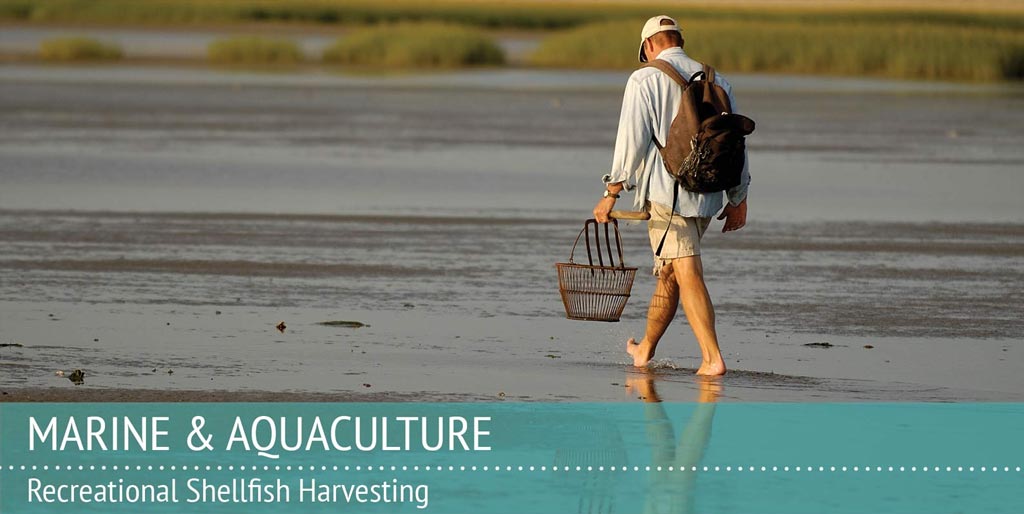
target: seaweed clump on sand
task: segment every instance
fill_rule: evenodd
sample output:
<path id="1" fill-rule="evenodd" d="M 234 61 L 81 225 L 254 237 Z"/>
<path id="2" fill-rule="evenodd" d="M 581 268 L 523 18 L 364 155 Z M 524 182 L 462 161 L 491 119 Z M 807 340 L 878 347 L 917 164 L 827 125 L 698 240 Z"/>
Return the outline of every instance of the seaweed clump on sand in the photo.
<path id="1" fill-rule="evenodd" d="M 80 369 L 75 369 L 67 378 L 75 385 L 80 385 L 84 383 L 84 379 L 85 373 Z"/>
<path id="2" fill-rule="evenodd" d="M 369 327 L 370 325 L 365 324 L 361 322 L 356 321 L 334 320 L 317 323 L 320 325 L 334 327 L 357 328 Z"/>

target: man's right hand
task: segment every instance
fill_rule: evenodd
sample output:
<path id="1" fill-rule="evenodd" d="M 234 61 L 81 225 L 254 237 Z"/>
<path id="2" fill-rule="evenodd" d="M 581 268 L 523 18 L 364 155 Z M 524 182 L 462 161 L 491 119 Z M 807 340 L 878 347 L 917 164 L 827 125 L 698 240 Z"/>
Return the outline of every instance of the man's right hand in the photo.
<path id="1" fill-rule="evenodd" d="M 614 207 L 616 199 L 615 197 L 624 190 L 624 182 L 607 184 L 607 193 L 596 205 L 593 211 L 594 219 L 600 223 L 608 223 L 610 220 L 610 213 Z M 607 194 L 614 195 L 616 196 L 607 196 Z"/>
<path id="2" fill-rule="evenodd" d="M 594 219 L 599 223 L 608 223 L 610 220 L 610 213 L 614 207 L 616 200 L 614 197 L 607 197 L 600 200 L 595 207 L 593 211 Z"/>

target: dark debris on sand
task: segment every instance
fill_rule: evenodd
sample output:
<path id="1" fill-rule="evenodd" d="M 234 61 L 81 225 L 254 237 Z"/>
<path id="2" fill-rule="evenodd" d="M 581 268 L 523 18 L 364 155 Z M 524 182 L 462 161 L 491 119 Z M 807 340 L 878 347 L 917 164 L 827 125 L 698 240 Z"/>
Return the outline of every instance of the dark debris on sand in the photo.
<path id="1" fill-rule="evenodd" d="M 324 321 L 317 324 L 324 326 L 336 327 L 357 328 L 369 327 L 370 325 L 365 324 L 361 322 L 355 321 L 335 320 L 330 321 Z"/>

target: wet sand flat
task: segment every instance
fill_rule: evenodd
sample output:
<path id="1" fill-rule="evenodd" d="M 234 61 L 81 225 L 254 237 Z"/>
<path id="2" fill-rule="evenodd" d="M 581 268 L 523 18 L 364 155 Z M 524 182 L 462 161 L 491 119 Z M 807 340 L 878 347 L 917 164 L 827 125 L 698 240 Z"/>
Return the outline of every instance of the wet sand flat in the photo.
<path id="1" fill-rule="evenodd" d="M 644 228 L 623 224 L 628 263 L 641 269 L 622 323 L 606 324 L 565 321 L 553 264 L 564 259 L 601 186 L 597 178 L 608 164 L 624 78 L 580 74 L 463 75 L 373 81 L 181 71 L 174 79 L 142 70 L 0 67 L 0 345 L 0 400 L 416 400 L 617 401 L 631 398 L 623 384 L 638 374 L 627 365 L 622 342 L 640 333 L 653 282 Z M 1020 204 L 1022 97 L 1016 89 L 931 88 L 902 84 L 736 77 L 740 103 L 760 124 L 750 146 L 754 178 L 749 227 L 736 234 L 707 233 L 702 254 L 730 373 L 721 383 L 727 401 L 1021 400 L 1024 324 L 1016 306 L 1024 288 L 1024 211 Z M 664 400 L 691 401 L 701 386 L 692 376 L 700 355 L 681 314 L 666 336 L 653 373 Z M 55 371 L 84 370 L 86 383 L 76 387 Z M 360 321 L 362 329 L 319 325 L 331 320 Z"/>
<path id="2" fill-rule="evenodd" d="M 645 305 L 653 286 L 641 230 L 626 226 L 627 261 L 643 268 L 620 324 L 565 321 L 552 263 L 560 261 L 577 225 L 543 219 L 494 220 L 353 216 L 243 216 L 7 211 L 0 213 L 0 233 L 5 239 L 0 285 L 3 339 L 25 345 L 0 348 L 4 388 L 32 390 L 61 386 L 72 396 L 82 389 L 167 389 L 322 393 L 378 399 L 383 391 L 420 398 L 551 400 L 624 400 L 621 384 L 634 374 L 621 348 L 624 340 L 642 330 Z M 786 400 L 1011 399 L 1024 390 L 1019 376 L 1021 319 L 1005 309 L 1021 292 L 1019 249 L 1024 246 L 1024 229 L 971 225 L 924 228 L 909 224 L 755 224 L 740 238 L 710 234 L 704 258 L 726 355 L 735 372 L 726 377 L 727 397 L 739 400 Z M 700 356 L 682 317 L 666 336 L 655 370 L 665 389 L 683 401 L 698 385 L 691 376 Z M 79 389 L 53 372 L 84 368 L 87 383 Z M 320 325 L 333 320 L 356 321 L 369 326 L 356 328 Z M 287 324 L 283 334 L 273 327 L 281 320 Z M 890 242 L 879 250 L 876 236 Z"/>

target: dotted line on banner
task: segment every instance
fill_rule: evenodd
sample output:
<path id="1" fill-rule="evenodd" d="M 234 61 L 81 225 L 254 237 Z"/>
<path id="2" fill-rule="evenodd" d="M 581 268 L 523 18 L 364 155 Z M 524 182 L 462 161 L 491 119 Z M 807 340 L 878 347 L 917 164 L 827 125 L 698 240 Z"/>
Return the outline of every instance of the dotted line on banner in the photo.
<path id="1" fill-rule="evenodd" d="M 7 465 L 5 471 L 94 471 L 98 470 L 131 471 L 238 471 L 391 471 L 489 471 L 568 472 L 572 471 L 583 472 L 724 472 L 873 472 L 1017 472 L 1021 472 L 1021 467 L 1000 466 L 921 466 L 794 466 L 734 466 L 591 466 L 473 466 L 435 465 L 369 466 L 283 465 L 204 465 L 109 465 Z M 0 465 L 0 471 L 4 471 L 4 466 Z"/>

